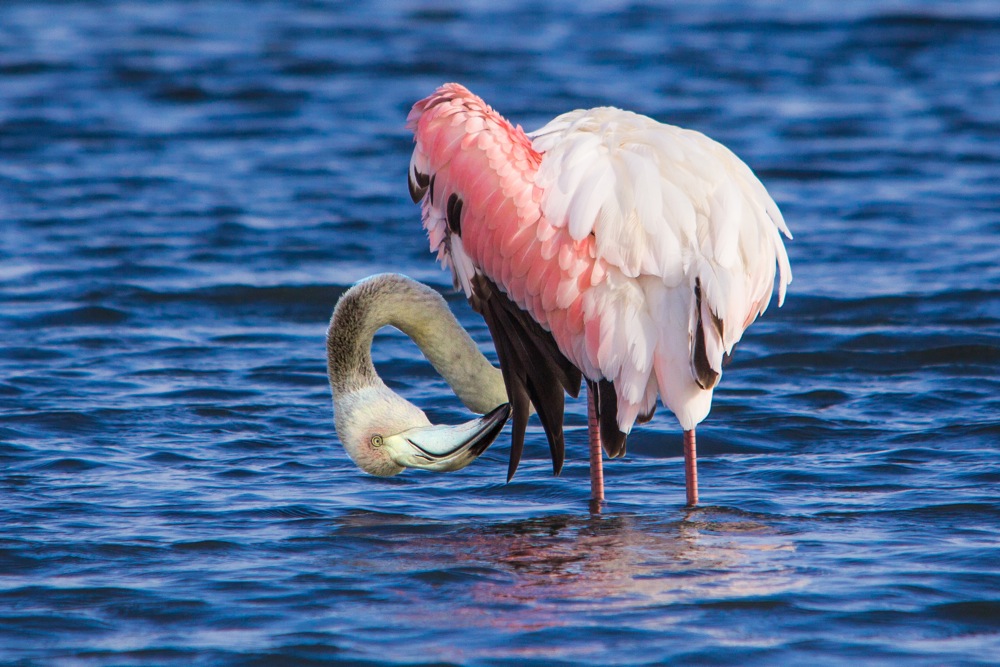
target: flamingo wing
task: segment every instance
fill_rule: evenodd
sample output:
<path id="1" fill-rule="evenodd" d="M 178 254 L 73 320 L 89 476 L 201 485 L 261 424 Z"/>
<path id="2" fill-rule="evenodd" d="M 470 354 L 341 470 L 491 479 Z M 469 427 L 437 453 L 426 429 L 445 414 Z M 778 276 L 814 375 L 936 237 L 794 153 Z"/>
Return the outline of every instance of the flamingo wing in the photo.
<path id="1" fill-rule="evenodd" d="M 599 312 L 601 346 L 587 349 L 590 364 L 613 381 L 619 395 L 619 426 L 626 432 L 657 392 L 687 430 L 707 416 L 712 390 L 721 375 L 723 363 L 748 326 L 768 306 L 778 266 L 779 306 L 792 275 L 781 235 L 791 236 L 777 206 L 753 172 L 727 148 L 700 133 L 671 126 L 631 112 L 608 107 L 565 113 L 531 134 L 534 149 L 544 155 L 534 182 L 543 191 L 542 212 L 549 224 L 578 240 L 593 236 L 597 261 L 606 265 L 607 279 L 593 286 L 593 310 Z"/>
<path id="2" fill-rule="evenodd" d="M 564 356 L 550 331 L 513 299 L 503 279 L 512 266 L 501 261 L 499 238 L 505 238 L 504 249 L 511 245 L 507 234 L 520 232 L 540 216 L 538 205 L 530 196 L 530 179 L 539 161 L 531 149 L 529 139 L 461 86 L 449 83 L 415 106 L 408 119 L 417 141 L 408 174 L 411 198 L 422 205 L 423 222 L 431 244 L 444 266 L 452 268 L 456 286 L 463 289 L 473 308 L 483 316 L 493 338 L 512 410 L 512 442 L 507 481 L 511 479 L 522 455 L 526 425 L 533 404 L 548 438 L 554 473 L 559 475 L 564 461 L 564 392 L 577 396 L 581 382 L 581 372 Z"/>

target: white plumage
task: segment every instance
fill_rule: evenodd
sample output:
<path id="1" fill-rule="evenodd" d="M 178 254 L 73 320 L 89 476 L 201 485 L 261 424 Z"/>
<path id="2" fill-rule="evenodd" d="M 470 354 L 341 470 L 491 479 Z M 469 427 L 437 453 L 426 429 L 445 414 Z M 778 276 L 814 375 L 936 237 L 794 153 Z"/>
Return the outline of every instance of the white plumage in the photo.
<path id="1" fill-rule="evenodd" d="M 608 263 L 607 274 L 585 294 L 584 318 L 588 325 L 600 327 L 596 351 L 581 338 L 573 350 L 563 350 L 588 376 L 613 379 L 619 396 L 618 424 L 628 434 L 637 416 L 652 409 L 658 393 L 687 431 L 704 419 L 710 409 L 712 387 L 700 387 L 692 361 L 698 320 L 696 289 L 701 295 L 701 318 L 706 358 L 714 372 L 721 375 L 723 355 L 731 352 L 749 324 L 768 307 L 777 266 L 779 270 L 779 306 L 792 275 L 780 232 L 792 238 L 779 209 L 752 171 L 726 147 L 695 131 L 669 126 L 632 112 L 606 107 L 565 113 L 531 134 L 533 148 L 544 155 L 534 182 L 543 190 L 542 211 L 552 227 L 564 228 L 578 241 L 593 233 L 598 258 Z"/>

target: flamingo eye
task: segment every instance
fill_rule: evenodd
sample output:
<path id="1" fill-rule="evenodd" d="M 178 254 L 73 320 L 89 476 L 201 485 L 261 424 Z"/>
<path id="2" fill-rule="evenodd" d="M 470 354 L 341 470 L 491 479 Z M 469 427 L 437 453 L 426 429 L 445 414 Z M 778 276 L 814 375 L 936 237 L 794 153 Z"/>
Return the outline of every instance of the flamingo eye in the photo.
<path id="1" fill-rule="evenodd" d="M 372 446 L 378 448 L 383 445 L 383 437 L 377 434 L 372 436 L 371 441 Z"/>

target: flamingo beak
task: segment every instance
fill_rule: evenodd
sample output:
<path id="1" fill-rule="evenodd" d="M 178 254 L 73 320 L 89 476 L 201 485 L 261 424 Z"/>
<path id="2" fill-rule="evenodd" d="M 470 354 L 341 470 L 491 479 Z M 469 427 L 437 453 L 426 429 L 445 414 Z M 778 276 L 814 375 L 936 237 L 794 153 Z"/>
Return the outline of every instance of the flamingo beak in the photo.
<path id="1" fill-rule="evenodd" d="M 511 412 L 510 404 L 502 404 L 480 418 L 456 426 L 436 425 L 413 428 L 392 436 L 385 437 L 383 444 L 392 460 L 399 466 L 445 472 L 459 470 L 467 466 L 486 450 L 503 428 Z"/>

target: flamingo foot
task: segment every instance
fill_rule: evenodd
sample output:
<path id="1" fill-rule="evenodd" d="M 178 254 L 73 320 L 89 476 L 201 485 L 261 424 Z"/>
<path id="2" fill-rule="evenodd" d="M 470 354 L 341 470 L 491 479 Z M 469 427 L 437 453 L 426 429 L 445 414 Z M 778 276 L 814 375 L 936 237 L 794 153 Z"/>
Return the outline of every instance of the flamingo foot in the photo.
<path id="1" fill-rule="evenodd" d="M 604 500 L 603 464 L 602 459 L 603 453 L 600 435 L 600 430 L 595 403 L 596 398 L 593 392 L 588 390 L 588 422 L 591 492 L 590 509 L 592 513 L 599 513 Z"/>
<path id="2" fill-rule="evenodd" d="M 684 453 L 685 471 L 686 493 L 687 505 L 692 507 L 698 505 L 698 491 L 697 460 L 695 430 L 691 429 L 684 432 Z"/>

